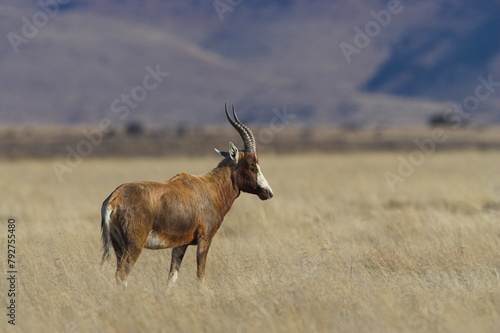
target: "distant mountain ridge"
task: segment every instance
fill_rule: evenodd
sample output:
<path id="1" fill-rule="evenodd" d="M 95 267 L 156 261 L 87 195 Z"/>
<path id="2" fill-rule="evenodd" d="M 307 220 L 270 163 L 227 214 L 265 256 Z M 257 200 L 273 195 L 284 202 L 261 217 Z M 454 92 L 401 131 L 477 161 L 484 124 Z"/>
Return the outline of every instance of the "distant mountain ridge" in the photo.
<path id="1" fill-rule="evenodd" d="M 479 73 L 483 74 L 488 73 L 490 65 L 500 53 L 500 17 L 494 13 L 489 17 L 465 33 L 454 32 L 447 28 L 441 29 L 421 29 L 418 36 L 405 36 L 399 41 L 391 46 L 389 58 L 379 67 L 377 71 L 363 86 L 364 90 L 370 92 L 381 92 L 406 96 L 421 96 L 440 100 L 453 98 L 469 93 L 468 89 L 473 88 L 473 84 L 467 84 L 467 82 L 474 82 Z"/>
<path id="2" fill-rule="evenodd" d="M 362 28 L 373 19 L 369 12 L 384 10 L 389 3 L 382 1 L 355 0 L 351 2 L 319 0 L 303 2 L 297 0 L 260 2 L 244 0 L 224 3 L 228 6 L 221 17 L 212 1 L 89 1 L 73 0 L 56 7 L 56 0 L 41 0 L 42 4 L 57 13 L 53 15 L 40 4 L 7 0 L 0 7 L 0 30 L 3 36 L 0 51 L 0 123 L 23 122 L 65 124 L 96 123 L 107 117 L 120 122 L 138 121 L 153 124 L 214 124 L 223 122 L 223 103 L 235 104 L 244 120 L 251 123 L 269 124 L 273 117 L 273 109 L 286 109 L 295 116 L 295 124 L 331 124 L 343 126 L 361 126 L 422 125 L 432 114 L 444 112 L 454 103 L 460 103 L 474 91 L 478 76 L 500 78 L 500 4 L 494 0 L 475 3 L 447 1 L 436 3 L 432 1 L 400 2 L 404 9 L 385 27 L 348 64 L 339 45 L 343 42 L 352 43 L 356 26 Z M 494 92 L 469 119 L 472 124 L 500 123 L 500 92 Z M 148 66 L 170 74 L 153 89 L 148 89 L 144 84 Z M 9 36 L 15 34 L 23 38 L 29 24 L 34 24 L 38 32 L 19 45 L 16 53 Z M 123 120 L 113 109 L 117 101 L 129 104 L 129 112 Z"/>

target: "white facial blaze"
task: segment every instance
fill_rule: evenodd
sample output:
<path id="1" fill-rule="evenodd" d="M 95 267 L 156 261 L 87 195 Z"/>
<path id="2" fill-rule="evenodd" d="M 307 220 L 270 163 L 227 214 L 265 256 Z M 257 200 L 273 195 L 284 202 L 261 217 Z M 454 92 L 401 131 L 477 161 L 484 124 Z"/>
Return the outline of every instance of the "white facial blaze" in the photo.
<path id="1" fill-rule="evenodd" d="M 271 188 L 263 174 L 261 170 L 259 165 L 257 165 L 258 172 L 257 175 L 257 182 L 260 187 L 268 190 L 271 194 L 272 196 L 273 192 Z"/>

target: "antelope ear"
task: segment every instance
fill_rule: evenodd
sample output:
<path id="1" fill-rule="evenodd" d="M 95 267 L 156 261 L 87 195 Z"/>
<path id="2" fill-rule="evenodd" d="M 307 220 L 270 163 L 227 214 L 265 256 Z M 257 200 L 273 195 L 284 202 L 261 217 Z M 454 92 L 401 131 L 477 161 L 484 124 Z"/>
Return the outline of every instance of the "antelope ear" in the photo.
<path id="1" fill-rule="evenodd" d="M 232 160 L 236 162 L 238 162 L 239 155 L 239 151 L 237 147 L 231 142 L 229 144 L 229 155 Z"/>
<path id="2" fill-rule="evenodd" d="M 215 148 L 213 149 L 220 155 L 224 157 L 228 157 L 229 156 L 229 152 L 221 151 Z"/>

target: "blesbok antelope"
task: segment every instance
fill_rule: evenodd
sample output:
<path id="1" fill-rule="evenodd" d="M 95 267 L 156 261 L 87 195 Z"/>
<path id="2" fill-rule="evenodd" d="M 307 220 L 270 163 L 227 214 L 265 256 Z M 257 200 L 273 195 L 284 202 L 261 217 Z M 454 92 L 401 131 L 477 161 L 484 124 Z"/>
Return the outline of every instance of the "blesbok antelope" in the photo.
<path id="1" fill-rule="evenodd" d="M 197 278 L 202 282 L 205 277 L 205 267 L 207 255 L 212 239 L 219 228 L 226 214 L 241 191 L 257 195 L 262 200 L 273 198 L 273 192 L 259 167 L 254 136 L 250 129 L 239 120 L 233 107 L 233 119 L 229 116 L 226 105 L 225 110 L 227 118 L 240 135 L 245 149 L 241 151 L 230 141 L 228 153 L 214 149 L 225 158 L 209 173 L 199 176 L 183 173 L 177 175 L 165 182 L 149 182 L 145 181 L 122 184 L 103 202 L 101 213 L 102 220 L 101 225 L 103 247 L 104 251 L 101 264 L 110 258 L 110 246 L 113 246 L 117 260 L 116 278 L 118 283 L 122 283 L 127 287 L 127 277 L 144 248 L 153 249 L 173 248 L 168 279 L 168 284 L 177 281 L 179 269 L 186 250 L 189 245 L 197 245 Z"/>

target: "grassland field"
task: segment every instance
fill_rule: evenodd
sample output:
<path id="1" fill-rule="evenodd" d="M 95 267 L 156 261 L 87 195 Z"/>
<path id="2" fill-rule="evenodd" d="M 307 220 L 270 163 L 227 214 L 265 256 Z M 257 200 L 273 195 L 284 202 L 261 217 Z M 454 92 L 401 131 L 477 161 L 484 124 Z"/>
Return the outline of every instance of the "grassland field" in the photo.
<path id="1" fill-rule="evenodd" d="M 201 286 L 196 279 L 195 247 L 189 248 L 181 268 L 179 279 L 173 288 L 165 288 L 171 250 L 144 250 L 129 278 L 127 293 L 115 285 L 115 257 L 101 268 L 100 209 L 102 201 L 121 183 L 138 180 L 165 180 L 182 171 L 198 174 L 207 172 L 218 163 L 218 157 L 182 158 L 87 158 L 60 182 L 53 172 L 50 159 L 32 159 L 0 160 L 0 277 L 0 332 L 404 332 L 500 332 L 500 151 L 464 151 L 434 152 L 392 191 L 383 174 L 397 171 L 400 152 L 351 152 L 331 154 L 260 155 L 261 167 L 275 193 L 275 198 L 264 202 L 249 194 L 241 194 L 214 239 L 208 255 L 206 283 Z M 16 219 L 16 326 L 7 323 L 7 221 L 10 217 Z"/>

